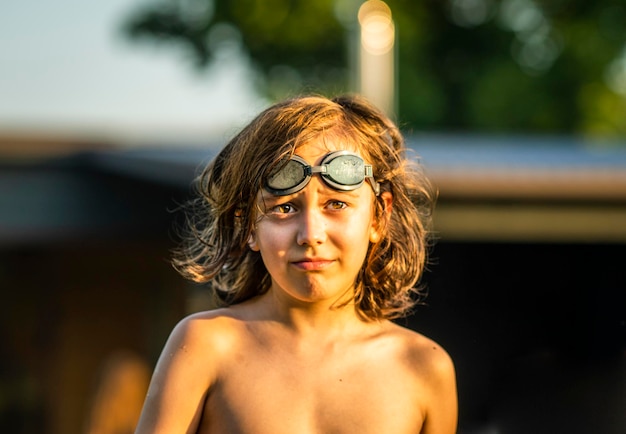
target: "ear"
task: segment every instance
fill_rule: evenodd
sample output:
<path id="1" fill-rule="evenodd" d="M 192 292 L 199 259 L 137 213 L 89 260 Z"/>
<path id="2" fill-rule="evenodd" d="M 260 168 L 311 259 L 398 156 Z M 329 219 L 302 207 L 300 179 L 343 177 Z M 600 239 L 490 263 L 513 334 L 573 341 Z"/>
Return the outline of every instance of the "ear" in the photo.
<path id="1" fill-rule="evenodd" d="M 248 240 L 248 245 L 251 250 L 254 251 L 258 252 L 260 249 L 257 243 L 255 234 L 256 233 L 252 232 L 249 237 Z"/>
<path id="2" fill-rule="evenodd" d="M 382 200 L 383 210 L 383 215 L 378 218 L 375 216 L 370 229 L 370 234 L 369 238 L 371 243 L 377 243 L 380 239 L 382 235 L 382 232 L 386 226 L 386 224 L 389 220 L 391 216 L 393 201 L 393 197 L 391 192 L 386 191 L 381 193 L 380 198 Z"/>

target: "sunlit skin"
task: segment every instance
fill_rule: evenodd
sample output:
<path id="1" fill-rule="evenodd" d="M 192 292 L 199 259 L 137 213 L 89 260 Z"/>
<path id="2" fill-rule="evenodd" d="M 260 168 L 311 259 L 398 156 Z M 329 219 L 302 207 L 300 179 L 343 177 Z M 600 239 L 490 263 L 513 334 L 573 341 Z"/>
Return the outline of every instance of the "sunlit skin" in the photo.
<path id="1" fill-rule="evenodd" d="M 273 196 L 263 191 L 259 193 L 259 206 L 266 211 L 259 219 L 249 246 L 254 250 L 260 251 L 265 265 L 272 278 L 272 295 L 280 298 L 281 304 L 298 306 L 314 304 L 329 309 L 333 304 L 352 297 L 353 283 L 364 261 L 370 241 L 377 237 L 376 226 L 373 219 L 374 193 L 368 183 L 353 191 L 341 192 L 328 187 L 318 176 L 314 176 L 303 190 L 289 196 Z M 312 165 L 318 165 L 329 150 L 326 146 L 312 144 L 298 148 L 297 153 Z"/>
<path id="2" fill-rule="evenodd" d="M 232 307 L 192 315 L 179 323 L 170 337 L 156 368 L 137 433 L 268 434 L 381 434 L 451 434 L 455 432 L 457 417 L 455 375 L 449 355 L 430 339 L 388 321 L 366 321 L 359 316 L 351 303 L 355 279 L 363 264 L 369 244 L 379 239 L 378 227 L 374 214 L 374 193 L 368 182 L 352 192 L 339 192 L 327 186 L 315 175 L 303 190 L 288 196 L 273 196 L 265 191 L 258 194 L 258 205 L 261 210 L 249 246 L 260 253 L 271 276 L 271 287 L 267 293 Z M 311 165 L 318 164 L 329 151 L 341 148 L 320 142 L 301 146 L 295 151 Z M 391 194 L 382 193 L 390 213 L 393 208 Z"/>

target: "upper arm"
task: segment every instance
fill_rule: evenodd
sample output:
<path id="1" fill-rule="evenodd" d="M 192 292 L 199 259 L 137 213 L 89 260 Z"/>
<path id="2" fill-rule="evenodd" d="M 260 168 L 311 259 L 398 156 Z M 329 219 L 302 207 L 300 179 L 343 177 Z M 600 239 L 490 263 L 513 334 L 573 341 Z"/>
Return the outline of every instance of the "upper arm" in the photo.
<path id="1" fill-rule="evenodd" d="M 455 369 L 451 358 L 440 346 L 434 346 L 431 351 L 431 355 L 430 360 L 427 364 L 429 368 L 428 382 L 429 398 L 426 407 L 426 412 L 424 424 L 422 428 L 422 434 L 452 434 L 456 432 L 458 420 L 458 405 Z"/>
<path id="2" fill-rule="evenodd" d="M 206 332 L 208 327 L 203 320 L 187 318 L 180 322 L 173 330 L 165 345 L 155 368 L 138 425 L 135 434 L 152 433 L 195 433 L 201 417 L 206 396 L 216 375 L 216 362 L 210 353 L 210 339 Z"/>

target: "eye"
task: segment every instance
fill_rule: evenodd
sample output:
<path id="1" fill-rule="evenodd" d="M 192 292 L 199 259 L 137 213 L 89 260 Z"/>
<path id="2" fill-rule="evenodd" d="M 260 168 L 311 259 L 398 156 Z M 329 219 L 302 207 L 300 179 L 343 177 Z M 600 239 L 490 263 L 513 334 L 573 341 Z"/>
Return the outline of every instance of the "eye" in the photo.
<path id="1" fill-rule="evenodd" d="M 344 209 L 348 206 L 346 202 L 335 200 L 333 200 L 328 203 L 327 207 L 332 210 L 339 210 Z"/>
<path id="2" fill-rule="evenodd" d="M 295 212 L 295 207 L 290 203 L 282 203 L 284 204 L 279 204 L 274 206 L 270 208 L 270 212 L 274 214 L 289 214 Z"/>

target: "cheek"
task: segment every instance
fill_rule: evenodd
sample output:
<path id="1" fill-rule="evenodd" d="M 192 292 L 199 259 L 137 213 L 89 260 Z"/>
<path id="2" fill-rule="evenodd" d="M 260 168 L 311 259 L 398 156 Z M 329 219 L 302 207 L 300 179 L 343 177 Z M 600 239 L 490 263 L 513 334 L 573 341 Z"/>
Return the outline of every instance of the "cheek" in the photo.
<path id="1" fill-rule="evenodd" d="M 345 248 L 351 250 L 360 257 L 364 257 L 366 253 L 373 235 L 376 231 L 374 230 L 370 219 L 365 215 L 363 215 L 358 218 L 351 221 L 346 225 L 337 234 L 343 241 Z"/>
<path id="2" fill-rule="evenodd" d="M 286 248 L 288 247 L 289 233 L 286 227 L 277 225 L 267 224 L 260 222 L 257 226 L 254 236 L 256 251 L 260 251 L 263 256 L 284 256 Z"/>

